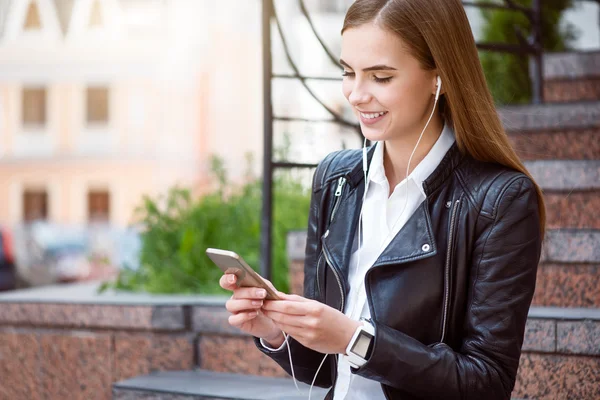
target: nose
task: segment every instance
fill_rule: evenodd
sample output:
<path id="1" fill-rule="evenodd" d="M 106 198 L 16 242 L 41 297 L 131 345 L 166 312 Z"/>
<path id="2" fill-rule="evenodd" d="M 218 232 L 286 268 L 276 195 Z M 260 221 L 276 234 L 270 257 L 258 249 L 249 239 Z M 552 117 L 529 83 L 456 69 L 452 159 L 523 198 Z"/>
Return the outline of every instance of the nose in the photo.
<path id="1" fill-rule="evenodd" d="M 366 90 L 365 85 L 361 83 L 356 79 L 353 83 L 348 99 L 349 103 L 354 107 L 361 105 L 359 104 L 364 104 L 368 103 L 371 99 L 371 94 Z"/>

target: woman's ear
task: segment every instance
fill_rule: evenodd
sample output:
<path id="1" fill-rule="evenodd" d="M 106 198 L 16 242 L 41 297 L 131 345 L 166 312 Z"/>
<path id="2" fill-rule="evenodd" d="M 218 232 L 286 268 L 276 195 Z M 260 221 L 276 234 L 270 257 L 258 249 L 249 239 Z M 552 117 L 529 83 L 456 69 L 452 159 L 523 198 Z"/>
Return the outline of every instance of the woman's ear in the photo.
<path id="1" fill-rule="evenodd" d="M 444 94 L 444 88 L 443 83 L 440 76 L 437 71 L 433 71 L 435 72 L 435 74 L 433 78 L 433 90 L 431 94 L 436 95 L 438 91 L 438 85 L 442 87 L 441 88 L 439 94 L 440 95 Z"/>

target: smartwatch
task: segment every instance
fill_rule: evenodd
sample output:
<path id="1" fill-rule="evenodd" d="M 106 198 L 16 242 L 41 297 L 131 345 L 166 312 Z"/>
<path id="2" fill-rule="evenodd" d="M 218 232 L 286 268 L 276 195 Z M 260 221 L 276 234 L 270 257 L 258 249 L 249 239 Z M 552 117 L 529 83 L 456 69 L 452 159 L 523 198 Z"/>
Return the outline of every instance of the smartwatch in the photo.
<path id="1" fill-rule="evenodd" d="M 361 324 L 354 333 L 346 349 L 345 356 L 350 365 L 355 368 L 358 368 L 364 365 L 367 361 L 371 352 L 375 334 L 375 330 L 372 324 L 368 320 L 361 318 Z"/>

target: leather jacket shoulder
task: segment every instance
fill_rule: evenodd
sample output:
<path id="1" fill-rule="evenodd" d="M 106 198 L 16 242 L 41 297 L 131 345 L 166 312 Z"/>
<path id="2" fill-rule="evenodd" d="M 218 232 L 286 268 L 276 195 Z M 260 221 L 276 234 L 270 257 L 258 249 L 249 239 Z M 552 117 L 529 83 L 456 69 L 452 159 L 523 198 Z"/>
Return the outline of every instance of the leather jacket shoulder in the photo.
<path id="1" fill-rule="evenodd" d="M 509 399 L 515 382 L 528 310 L 533 296 L 542 240 L 536 189 L 534 183 L 524 174 L 497 164 L 478 161 L 460 151 L 455 143 L 423 186 L 427 197 L 364 277 L 368 303 L 376 333 L 372 353 L 367 363 L 352 373 L 380 382 L 387 399 Z M 314 175 L 305 260 L 304 295 L 343 311 L 349 290 L 348 267 L 362 201 L 364 182 L 361 150 L 346 150 L 330 154 L 320 163 Z M 290 344 L 297 379 L 310 384 L 323 356 L 291 339 Z M 335 385 L 337 359 L 330 356 L 316 380 L 317 386 L 328 387 Z M 290 373 L 287 351 L 270 352 L 257 342 L 258 347 Z M 369 164 L 374 149 L 368 151 Z"/>

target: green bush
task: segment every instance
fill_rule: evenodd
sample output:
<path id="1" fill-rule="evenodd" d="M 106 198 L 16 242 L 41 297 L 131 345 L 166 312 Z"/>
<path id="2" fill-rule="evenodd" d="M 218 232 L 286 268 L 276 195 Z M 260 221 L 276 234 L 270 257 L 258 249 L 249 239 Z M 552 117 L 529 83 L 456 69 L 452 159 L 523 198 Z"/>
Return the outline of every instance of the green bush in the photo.
<path id="1" fill-rule="evenodd" d="M 136 211 L 137 221 L 143 226 L 140 268 L 136 270 L 126 268 L 122 269 L 116 282 L 110 286 L 122 290 L 156 293 L 188 293 L 219 294 L 226 293 L 217 284 L 222 273 L 206 255 L 205 250 L 209 247 L 233 250 L 239 254 L 254 268 L 258 271 L 259 262 L 262 183 L 261 179 L 249 179 L 248 183 L 232 190 L 221 160 L 214 157 L 211 168 L 219 183 L 218 190 L 193 201 L 189 190 L 176 187 L 171 189 L 167 194 L 156 199 L 145 197 L 142 204 Z M 274 181 L 273 242 L 272 255 L 273 273 L 272 280 L 277 289 L 288 292 L 289 288 L 286 236 L 290 230 L 306 229 L 310 199 L 310 189 L 293 180 L 289 172 L 276 175 Z"/>
<path id="2" fill-rule="evenodd" d="M 514 55 L 503 53 L 485 51 L 480 53 L 480 59 L 490 88 L 497 104 L 514 104 L 531 102 L 532 94 L 532 85 L 529 75 L 529 64 L 527 56 Z M 573 0 L 542 0 L 542 44 L 545 51 L 551 52 L 568 50 L 577 35 L 574 27 L 570 24 L 561 24 L 561 18 L 564 11 L 573 6 Z M 525 37 L 529 36 L 532 31 L 529 21 L 522 13 L 511 11 L 482 9 L 481 13 L 485 22 L 481 42 L 486 43 L 497 43 L 520 44 L 515 29 L 520 29 Z M 515 0 L 518 5 L 531 6 L 532 0 Z"/>

